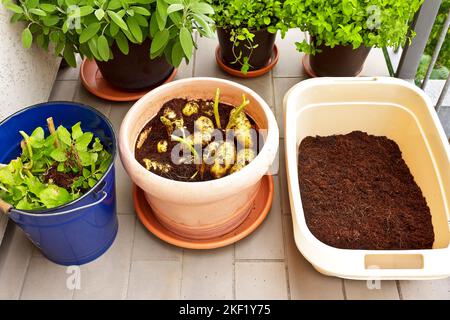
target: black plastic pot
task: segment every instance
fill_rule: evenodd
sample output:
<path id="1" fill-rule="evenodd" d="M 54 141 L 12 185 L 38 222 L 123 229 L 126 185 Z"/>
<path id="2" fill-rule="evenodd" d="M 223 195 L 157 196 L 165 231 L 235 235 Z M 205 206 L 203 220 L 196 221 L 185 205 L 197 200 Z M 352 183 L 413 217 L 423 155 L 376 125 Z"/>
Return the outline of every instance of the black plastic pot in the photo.
<path id="1" fill-rule="evenodd" d="M 250 30 L 255 35 L 253 39 L 253 45 L 258 44 L 257 48 L 253 49 L 253 52 L 245 46 L 245 41 L 240 41 L 240 45 L 234 48 L 234 51 L 238 56 L 240 51 L 242 51 L 243 56 L 249 56 L 250 71 L 260 69 L 266 66 L 272 57 L 276 34 L 271 33 L 266 29 L 259 30 Z M 222 58 L 224 63 L 231 68 L 239 70 L 242 66 L 238 63 L 233 63 L 236 59 L 235 55 L 233 54 L 233 42 L 230 41 L 231 34 L 230 33 L 231 29 L 217 28 L 218 37 Z"/>
<path id="2" fill-rule="evenodd" d="M 150 59 L 149 54 L 150 50 L 151 40 L 147 39 L 140 45 L 129 43 L 129 55 L 124 55 L 115 44 L 111 48 L 114 58 L 106 62 L 102 61 L 96 61 L 102 75 L 109 83 L 121 89 L 130 90 L 140 90 L 151 87 L 156 86 L 164 81 L 172 72 L 174 67 L 165 60 L 164 56 L 154 59 Z"/>
<path id="3" fill-rule="evenodd" d="M 333 48 L 321 44 L 315 47 L 321 51 L 309 56 L 309 63 L 312 70 L 315 75 L 320 77 L 327 76 L 357 76 L 361 71 L 365 61 L 371 49 L 370 47 L 366 47 L 362 44 L 358 49 L 353 49 L 352 45 L 338 45 Z M 310 41 L 314 41 L 314 37 L 312 37 Z"/>

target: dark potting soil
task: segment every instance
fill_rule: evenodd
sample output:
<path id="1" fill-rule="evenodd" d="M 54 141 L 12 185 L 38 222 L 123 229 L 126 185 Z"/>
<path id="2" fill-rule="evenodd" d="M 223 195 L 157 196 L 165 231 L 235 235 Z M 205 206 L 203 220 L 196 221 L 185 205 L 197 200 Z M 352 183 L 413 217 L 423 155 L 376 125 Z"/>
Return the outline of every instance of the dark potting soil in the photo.
<path id="1" fill-rule="evenodd" d="M 174 164 L 171 159 L 171 150 L 180 143 L 172 140 L 168 136 L 166 128 L 160 120 L 165 108 L 170 108 L 176 112 L 178 117 L 183 115 L 185 129 L 190 133 L 194 133 L 194 123 L 196 119 L 201 116 L 205 116 L 211 119 L 215 126 L 215 117 L 210 113 L 211 105 L 215 102 L 212 100 L 191 100 L 176 98 L 165 103 L 156 116 L 147 123 L 141 131 L 139 135 L 147 130 L 150 130 L 147 138 L 140 148 L 137 147 L 138 141 L 135 147 L 135 157 L 142 166 L 146 167 L 145 163 L 142 159 L 150 159 L 162 164 L 167 164 L 171 165 L 170 171 L 166 173 L 155 170 L 150 170 L 154 173 L 169 179 L 178 181 L 193 182 L 206 181 L 215 179 L 208 170 L 205 170 L 203 176 L 196 174 L 198 167 L 195 163 L 189 164 L 185 163 L 181 164 Z M 230 113 L 234 106 L 223 103 L 219 103 L 219 111 L 221 128 L 225 128 L 229 120 Z M 190 101 L 196 102 L 199 106 L 199 112 L 191 116 L 184 116 L 182 112 L 183 107 Z M 158 142 L 165 139 L 168 143 L 167 152 L 161 153 L 157 151 Z M 247 117 L 251 123 L 252 127 L 256 129 L 256 125 L 252 118 L 247 115 Z M 225 142 L 225 131 L 222 129 L 222 136 Z M 238 145 L 235 140 L 235 147 Z"/>
<path id="2" fill-rule="evenodd" d="M 307 137 L 302 140 L 299 149 L 298 165 L 301 196 L 307 226 L 315 237 L 324 243 L 337 248 L 377 250 L 386 249 L 431 249 L 434 241 L 434 234 L 429 207 L 404 160 L 397 144 L 386 137 L 369 135 L 358 130 L 347 134 L 322 137 Z"/>
<path id="3" fill-rule="evenodd" d="M 69 191 L 71 186 L 73 182 L 77 177 L 81 175 L 82 174 L 60 172 L 58 171 L 56 166 L 51 166 L 48 170 L 43 177 L 44 181 L 48 183 L 50 181 L 60 187 L 64 188 Z"/>

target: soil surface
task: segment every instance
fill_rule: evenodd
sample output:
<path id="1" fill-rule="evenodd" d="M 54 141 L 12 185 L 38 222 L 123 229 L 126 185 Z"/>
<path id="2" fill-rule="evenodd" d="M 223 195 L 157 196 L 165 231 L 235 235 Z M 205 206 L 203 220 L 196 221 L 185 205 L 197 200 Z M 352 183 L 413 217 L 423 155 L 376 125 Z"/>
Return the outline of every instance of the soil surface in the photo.
<path id="1" fill-rule="evenodd" d="M 166 102 L 156 116 L 149 121 L 140 132 L 140 134 L 147 130 L 150 130 L 147 138 L 140 148 L 138 148 L 139 138 L 135 147 L 135 157 L 142 166 L 146 167 L 145 163 L 142 159 L 150 159 L 162 164 L 167 164 L 171 165 L 170 171 L 166 173 L 156 170 L 150 170 L 154 173 L 167 178 L 178 181 L 193 182 L 206 181 L 216 179 L 210 174 L 209 170 L 205 170 L 202 176 L 196 173 L 198 170 L 198 165 L 185 163 L 179 164 L 174 164 L 171 159 L 171 151 L 179 142 L 170 140 L 166 128 L 159 118 L 164 114 L 164 110 L 168 107 L 176 112 L 178 116 L 182 116 L 184 120 L 184 126 L 189 133 L 194 133 L 194 121 L 201 116 L 205 116 L 211 119 L 215 125 L 214 115 L 211 112 L 214 100 L 192 100 L 199 105 L 199 112 L 190 116 L 186 116 L 182 114 L 182 110 L 187 102 L 193 102 L 190 100 L 178 98 Z M 219 103 L 219 111 L 221 128 L 225 128 L 229 120 L 230 112 L 234 106 L 222 103 Z M 167 152 L 161 153 L 157 151 L 158 142 L 165 139 L 168 143 Z M 251 123 L 253 128 L 257 129 L 254 121 L 247 115 Z M 222 136 L 225 141 L 225 133 L 222 129 Z M 235 148 L 238 144 L 235 140 Z"/>
<path id="2" fill-rule="evenodd" d="M 299 149 L 298 165 L 301 196 L 306 222 L 310 230 L 320 241 L 331 246 L 344 249 L 366 249 L 370 250 L 393 249 L 431 249 L 434 241 L 434 234 L 429 207 L 404 160 L 397 143 L 383 136 L 373 136 L 357 130 L 348 134 L 323 137 L 307 137 L 302 140 Z"/>
<path id="3" fill-rule="evenodd" d="M 73 182 L 80 174 L 72 173 L 66 173 L 57 171 L 57 167 L 56 166 L 52 166 L 52 167 L 48 169 L 43 178 L 45 182 L 49 182 L 51 180 L 53 184 L 55 184 L 60 187 L 64 188 L 69 191 L 71 186 Z"/>

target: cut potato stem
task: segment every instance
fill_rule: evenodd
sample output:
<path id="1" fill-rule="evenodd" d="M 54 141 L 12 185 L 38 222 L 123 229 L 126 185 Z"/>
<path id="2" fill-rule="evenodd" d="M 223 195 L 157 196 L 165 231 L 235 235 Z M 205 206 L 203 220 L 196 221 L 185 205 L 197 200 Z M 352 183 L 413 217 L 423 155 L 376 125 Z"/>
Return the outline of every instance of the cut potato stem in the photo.
<path id="1" fill-rule="evenodd" d="M 221 124 L 219 112 L 219 106 L 220 92 L 220 88 L 217 88 L 215 97 L 213 109 L 216 123 L 217 128 L 220 129 L 221 129 Z"/>
<path id="2" fill-rule="evenodd" d="M 234 126 L 236 125 L 236 121 L 238 118 L 241 112 L 243 112 L 243 110 L 250 102 L 251 101 L 247 100 L 245 94 L 243 94 L 243 101 L 241 105 L 235 109 L 235 110 L 230 118 L 230 119 L 227 125 L 226 129 L 230 129 Z"/>

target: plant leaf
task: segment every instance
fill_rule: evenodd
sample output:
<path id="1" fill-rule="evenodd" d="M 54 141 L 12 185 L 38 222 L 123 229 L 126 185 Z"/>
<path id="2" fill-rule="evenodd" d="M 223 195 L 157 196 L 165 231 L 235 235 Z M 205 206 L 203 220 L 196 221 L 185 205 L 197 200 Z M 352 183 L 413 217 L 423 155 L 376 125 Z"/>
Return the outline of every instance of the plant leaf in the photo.
<path id="1" fill-rule="evenodd" d="M 79 39 L 80 43 L 85 43 L 95 35 L 96 35 L 100 28 L 100 23 L 96 22 L 95 22 L 91 24 L 86 28 L 84 29 L 80 35 Z"/>
<path id="2" fill-rule="evenodd" d="M 67 158 L 66 154 L 64 150 L 60 148 L 56 148 L 58 149 L 54 149 L 50 154 L 51 158 L 55 160 L 56 161 L 60 162 L 64 162 L 68 159 Z"/>
<path id="3" fill-rule="evenodd" d="M 184 52 L 186 57 L 189 59 L 191 58 L 193 50 L 193 45 L 192 36 L 188 29 L 186 27 L 182 27 L 180 30 L 180 35 L 179 35 L 181 46 Z"/>
<path id="4" fill-rule="evenodd" d="M 129 51 L 129 47 L 127 38 L 125 36 L 122 32 L 118 32 L 120 33 L 117 33 L 115 41 L 120 50 L 123 54 L 128 55 Z"/>
<path id="5" fill-rule="evenodd" d="M 49 185 L 48 187 L 44 189 L 39 193 L 39 197 L 42 202 L 47 208 L 51 208 L 59 206 L 68 202 L 72 199 L 68 191 L 63 188 L 59 187 L 55 185 Z"/>
<path id="6" fill-rule="evenodd" d="M 127 18 L 127 24 L 130 31 L 136 40 L 140 43 L 142 42 L 143 38 L 143 36 L 141 28 L 138 23 L 135 17 L 134 17 L 131 16 Z"/>
<path id="7" fill-rule="evenodd" d="M 81 122 L 77 122 L 76 124 L 72 126 L 72 139 L 76 140 L 77 139 L 84 134 L 81 128 Z"/>
<path id="8" fill-rule="evenodd" d="M 157 32 L 152 40 L 150 52 L 154 54 L 162 50 L 167 45 L 169 38 L 169 32 L 166 28 L 161 31 Z"/>
<path id="9" fill-rule="evenodd" d="M 68 146 L 70 146 L 72 143 L 71 135 L 67 129 L 61 125 L 57 128 L 56 132 L 59 139 L 61 141 Z"/>
<path id="10" fill-rule="evenodd" d="M 31 32 L 29 28 L 25 28 L 22 33 L 22 43 L 24 48 L 30 48 L 32 43 L 33 37 Z"/>
<path id="11" fill-rule="evenodd" d="M 101 35 L 100 37 L 99 35 L 97 42 L 97 46 L 98 52 L 100 56 L 104 61 L 108 61 L 109 59 L 110 51 L 107 38 L 103 35 Z"/>
<path id="12" fill-rule="evenodd" d="M 127 25 L 123 19 L 115 12 L 110 10 L 107 11 L 109 17 L 121 28 L 128 31 L 128 29 Z"/>
<path id="13" fill-rule="evenodd" d="M 91 132 L 87 132 L 85 133 L 84 133 L 79 137 L 76 139 L 75 146 L 78 151 L 86 151 L 90 142 L 92 141 L 93 135 Z"/>

